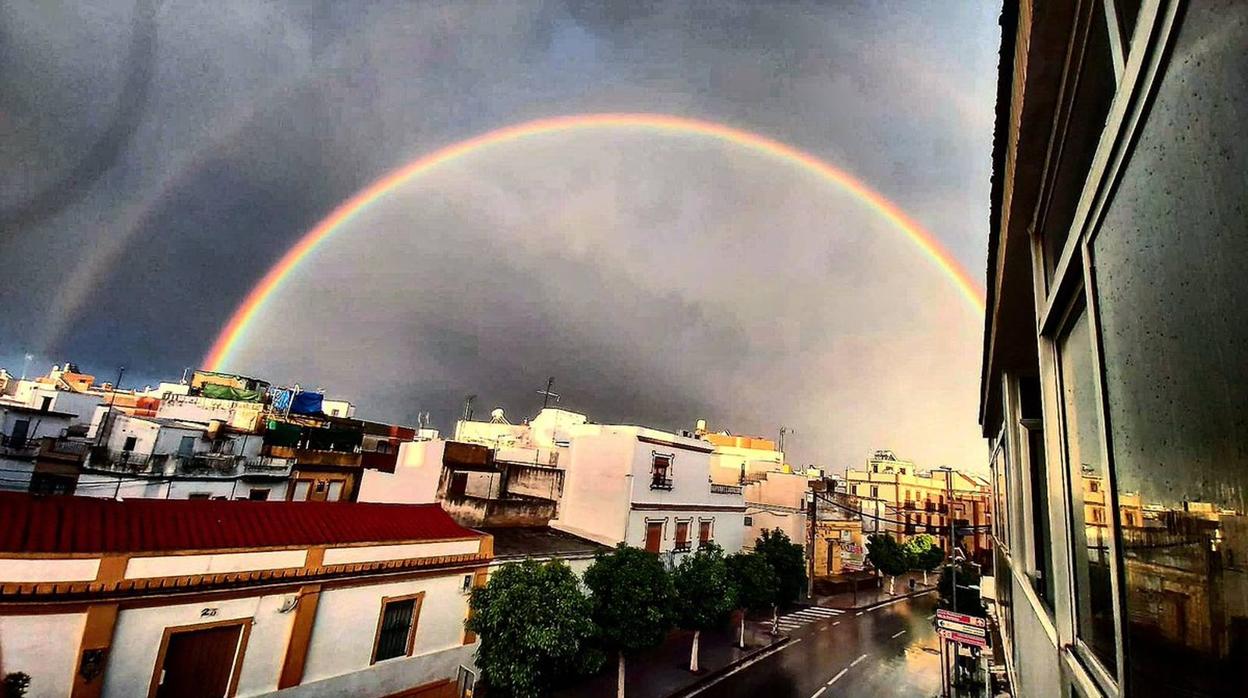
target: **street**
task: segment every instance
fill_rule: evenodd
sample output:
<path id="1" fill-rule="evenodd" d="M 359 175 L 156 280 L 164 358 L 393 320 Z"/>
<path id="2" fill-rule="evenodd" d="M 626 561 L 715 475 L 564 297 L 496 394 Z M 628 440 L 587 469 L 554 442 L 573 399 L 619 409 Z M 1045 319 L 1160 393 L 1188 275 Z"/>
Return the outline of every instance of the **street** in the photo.
<path id="1" fill-rule="evenodd" d="M 791 642 L 740 667 L 692 695 L 702 698 L 760 696 L 771 698 L 829 698 L 837 696 L 934 696 L 940 692 L 938 640 L 929 617 L 935 613 L 937 596 L 933 593 L 899 601 L 864 612 L 852 612 L 806 625 L 791 633 Z"/>

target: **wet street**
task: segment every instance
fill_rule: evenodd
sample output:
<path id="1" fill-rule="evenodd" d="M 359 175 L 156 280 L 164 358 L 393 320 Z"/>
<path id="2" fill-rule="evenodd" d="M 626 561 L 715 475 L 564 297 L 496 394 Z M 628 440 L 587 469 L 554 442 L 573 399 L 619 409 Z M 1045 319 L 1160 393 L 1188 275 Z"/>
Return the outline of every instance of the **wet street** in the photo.
<path id="1" fill-rule="evenodd" d="M 745 664 L 695 694 L 701 698 L 761 696 L 768 698 L 831 698 L 837 696 L 934 696 L 940 693 L 938 640 L 929 617 L 935 613 L 937 595 L 933 593 L 859 613 L 850 612 L 806 625 L 792 632 L 792 641 L 785 646 Z"/>

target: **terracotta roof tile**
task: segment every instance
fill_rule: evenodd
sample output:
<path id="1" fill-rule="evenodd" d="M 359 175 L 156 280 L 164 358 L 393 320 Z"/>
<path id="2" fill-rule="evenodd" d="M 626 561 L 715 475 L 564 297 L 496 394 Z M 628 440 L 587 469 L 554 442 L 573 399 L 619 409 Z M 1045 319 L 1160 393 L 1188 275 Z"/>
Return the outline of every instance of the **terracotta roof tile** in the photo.
<path id="1" fill-rule="evenodd" d="M 437 504 L 404 504 L 133 499 L 119 502 L 111 499 L 69 496 L 37 497 L 21 493 L 0 493 L 0 553 L 125 553 L 252 548 L 270 548 L 374 542 L 388 543 L 470 537 L 478 534 L 455 523 Z"/>

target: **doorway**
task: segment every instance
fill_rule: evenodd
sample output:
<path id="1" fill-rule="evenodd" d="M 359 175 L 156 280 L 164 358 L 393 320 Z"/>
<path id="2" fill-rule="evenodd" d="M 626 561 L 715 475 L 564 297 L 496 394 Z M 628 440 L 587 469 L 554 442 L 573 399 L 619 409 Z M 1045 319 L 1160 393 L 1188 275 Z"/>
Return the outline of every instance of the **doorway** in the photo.
<path id="1" fill-rule="evenodd" d="M 187 627 L 166 629 L 149 695 L 159 698 L 224 698 L 232 695 L 237 688 L 237 679 L 251 622 L 234 620 Z"/>

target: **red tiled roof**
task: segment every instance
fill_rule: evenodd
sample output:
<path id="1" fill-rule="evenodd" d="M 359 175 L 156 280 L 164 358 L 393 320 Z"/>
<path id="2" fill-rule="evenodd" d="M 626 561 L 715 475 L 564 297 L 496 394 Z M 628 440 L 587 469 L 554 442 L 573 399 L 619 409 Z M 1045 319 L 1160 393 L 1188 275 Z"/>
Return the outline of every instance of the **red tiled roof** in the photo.
<path id="1" fill-rule="evenodd" d="M 373 542 L 388 543 L 473 537 L 480 534 L 457 525 L 438 504 L 403 504 L 134 499 L 119 502 L 111 499 L 70 496 L 37 497 L 22 493 L 0 493 L 0 553 L 121 553 L 289 547 Z"/>

